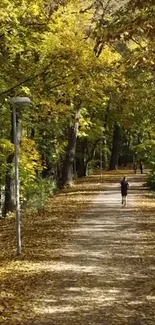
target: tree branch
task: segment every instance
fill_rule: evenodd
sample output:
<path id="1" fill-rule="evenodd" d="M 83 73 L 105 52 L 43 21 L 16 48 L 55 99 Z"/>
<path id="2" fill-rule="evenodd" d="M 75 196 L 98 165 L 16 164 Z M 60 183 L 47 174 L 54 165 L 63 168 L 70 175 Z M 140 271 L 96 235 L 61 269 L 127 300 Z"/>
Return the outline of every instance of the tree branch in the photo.
<path id="1" fill-rule="evenodd" d="M 17 88 L 24 84 L 33 80 L 39 77 L 40 76 L 44 75 L 48 69 L 51 65 L 52 63 L 53 65 L 53 58 L 48 65 L 47 63 L 47 66 L 40 72 L 32 76 L 30 76 L 21 81 L 17 83 L 13 86 L 4 91 L 0 92 L 0 97 L 2 97 L 2 96 L 7 94 Z"/>
<path id="2" fill-rule="evenodd" d="M 82 9 L 81 8 L 80 13 L 84 13 L 88 11 L 93 8 L 93 7 L 95 3 L 94 1 L 91 5 L 84 9 Z"/>
<path id="3" fill-rule="evenodd" d="M 131 36 L 131 40 L 138 45 L 139 45 L 140 48 L 144 50 L 145 50 L 145 46 L 143 47 L 137 40 L 132 37 Z"/>
<path id="4" fill-rule="evenodd" d="M 44 74 L 47 70 L 51 64 L 50 62 L 49 66 L 48 64 L 45 69 L 41 72 L 37 74 L 36 74 L 33 76 L 28 77 L 18 83 L 6 90 L 0 93 L 0 97 L 12 91 L 22 85 L 34 79 L 35 79 L 40 76 Z"/>

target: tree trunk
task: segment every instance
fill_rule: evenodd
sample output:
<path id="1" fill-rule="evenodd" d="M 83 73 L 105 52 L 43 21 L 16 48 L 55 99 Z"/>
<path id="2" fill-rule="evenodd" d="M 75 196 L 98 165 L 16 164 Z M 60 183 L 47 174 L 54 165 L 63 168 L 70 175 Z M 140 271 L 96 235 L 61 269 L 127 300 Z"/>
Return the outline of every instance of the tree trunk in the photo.
<path id="1" fill-rule="evenodd" d="M 14 194 L 14 181 L 11 175 L 12 171 L 12 166 L 14 159 L 14 154 L 10 154 L 7 159 L 7 170 L 5 176 L 5 191 L 4 195 L 5 195 L 4 203 L 3 207 L 2 212 L 3 217 L 6 217 L 7 213 L 14 211 L 15 207 Z"/>
<path id="2" fill-rule="evenodd" d="M 102 162 L 103 169 L 106 169 L 108 166 L 108 162 L 107 147 L 107 141 L 105 137 L 103 140 L 103 164 Z"/>
<path id="3" fill-rule="evenodd" d="M 116 123 L 118 122 L 115 122 L 113 136 L 112 150 L 111 155 L 109 170 L 117 170 L 118 166 L 119 151 L 120 147 L 120 140 L 121 130 L 118 124 Z"/>
<path id="4" fill-rule="evenodd" d="M 108 168 L 108 161 L 107 146 L 107 131 L 106 133 L 107 129 L 108 121 L 108 117 L 110 109 L 110 101 L 109 101 L 107 106 L 106 111 L 104 123 L 103 139 L 103 161 L 102 166 L 104 169 Z"/>
<path id="5" fill-rule="evenodd" d="M 7 168 L 5 176 L 5 196 L 4 203 L 3 207 L 2 212 L 3 217 L 6 217 L 8 213 L 14 211 L 15 209 L 15 183 L 14 176 L 12 176 L 14 168 L 13 169 L 14 157 L 14 153 L 12 153 L 8 156 L 7 161 Z M 17 119 L 16 123 L 17 133 L 17 140 L 19 144 L 21 141 L 21 135 L 22 131 L 21 124 L 21 119 L 16 115 Z M 13 130 L 13 117 L 12 108 L 11 110 L 11 135 L 10 133 L 11 142 L 14 143 Z"/>
<path id="6" fill-rule="evenodd" d="M 83 155 L 81 158 L 77 158 L 76 161 L 76 169 L 77 175 L 79 178 L 87 176 L 87 165 L 88 165 L 86 161 L 85 162 L 85 158 Z"/>
<path id="7" fill-rule="evenodd" d="M 91 162 L 95 155 L 96 146 L 100 140 L 101 139 L 96 140 L 95 143 L 92 143 L 87 140 L 87 138 L 86 138 L 82 140 L 80 138 L 80 142 L 81 141 L 78 148 L 79 151 L 76 160 L 76 169 L 78 177 L 83 177 L 87 176 L 88 172 L 88 166 L 90 162 Z"/>
<path id="8" fill-rule="evenodd" d="M 79 121 L 81 110 L 81 106 L 80 104 L 76 110 L 75 119 L 74 125 L 73 126 L 69 128 L 69 132 L 68 143 L 66 150 L 66 154 L 65 159 L 63 163 L 61 180 L 60 181 L 60 186 L 63 187 L 66 185 L 71 185 L 73 181 L 73 165 L 75 157 L 76 146 L 77 134 L 78 136 Z"/>
<path id="9" fill-rule="evenodd" d="M 76 156 L 76 169 L 77 175 L 80 179 L 80 177 L 85 177 L 87 173 L 86 155 L 87 153 L 86 154 L 87 144 L 87 140 L 85 139 L 80 139 L 82 138 L 78 139 L 77 158 Z"/>

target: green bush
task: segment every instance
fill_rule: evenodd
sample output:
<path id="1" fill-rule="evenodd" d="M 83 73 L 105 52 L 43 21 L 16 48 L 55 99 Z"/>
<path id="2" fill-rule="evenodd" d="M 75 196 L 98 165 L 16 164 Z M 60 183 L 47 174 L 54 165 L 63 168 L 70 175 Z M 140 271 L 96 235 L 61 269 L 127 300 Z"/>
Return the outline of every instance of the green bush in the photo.
<path id="1" fill-rule="evenodd" d="M 155 190 L 155 165 L 152 170 L 150 172 L 148 176 L 147 185 L 149 187 L 153 190 Z"/>
<path id="2" fill-rule="evenodd" d="M 38 212 L 43 211 L 46 203 L 49 198 L 50 197 L 51 197 L 56 190 L 56 185 L 54 180 L 50 178 L 51 179 L 45 179 L 41 177 L 39 177 L 31 182 L 30 183 L 28 188 L 27 186 L 27 190 L 22 197 L 22 207 L 27 210 L 37 210 Z"/>

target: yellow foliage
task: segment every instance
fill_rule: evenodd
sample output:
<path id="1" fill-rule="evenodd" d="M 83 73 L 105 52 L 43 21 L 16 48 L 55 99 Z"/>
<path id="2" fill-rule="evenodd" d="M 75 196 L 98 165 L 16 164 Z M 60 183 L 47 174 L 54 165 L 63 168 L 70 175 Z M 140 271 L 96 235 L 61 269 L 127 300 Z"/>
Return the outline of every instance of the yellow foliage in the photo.
<path id="1" fill-rule="evenodd" d="M 6 139 L 2 138 L 4 139 L 0 139 L 0 152 L 2 156 L 4 155 L 6 156 L 12 152 L 13 152 L 14 148 L 14 145 L 9 141 L 11 140 Z"/>
<path id="2" fill-rule="evenodd" d="M 31 174 L 34 175 L 36 174 L 36 170 L 39 171 L 43 170 L 42 169 L 40 156 L 36 148 L 36 145 L 34 140 L 33 139 L 29 139 L 25 137 L 23 137 L 21 147 L 21 163 L 22 169 Z"/>

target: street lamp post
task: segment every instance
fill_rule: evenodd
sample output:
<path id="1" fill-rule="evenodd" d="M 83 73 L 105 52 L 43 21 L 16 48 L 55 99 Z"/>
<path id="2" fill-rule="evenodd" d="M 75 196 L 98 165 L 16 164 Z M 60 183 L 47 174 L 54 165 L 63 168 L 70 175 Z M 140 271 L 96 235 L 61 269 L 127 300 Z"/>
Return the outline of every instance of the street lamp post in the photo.
<path id="1" fill-rule="evenodd" d="M 21 231 L 20 204 L 20 191 L 19 172 L 19 150 L 20 150 L 18 137 L 17 132 L 17 111 L 16 107 L 19 106 L 17 107 L 24 105 L 30 105 L 31 101 L 30 98 L 26 97 L 13 97 L 11 101 L 12 106 L 13 118 L 13 134 L 15 153 L 15 190 L 16 210 L 16 228 L 17 248 L 17 255 L 20 255 L 21 253 Z"/>

